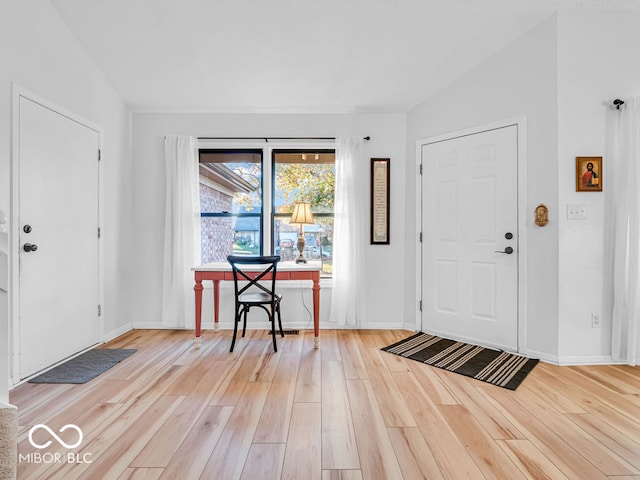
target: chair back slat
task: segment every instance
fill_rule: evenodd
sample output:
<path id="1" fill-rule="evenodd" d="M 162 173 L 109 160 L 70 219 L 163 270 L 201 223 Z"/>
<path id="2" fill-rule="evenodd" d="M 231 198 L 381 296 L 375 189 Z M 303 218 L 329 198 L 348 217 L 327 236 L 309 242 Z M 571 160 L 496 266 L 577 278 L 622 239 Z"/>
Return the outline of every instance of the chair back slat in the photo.
<path id="1" fill-rule="evenodd" d="M 275 298 L 275 285 L 277 269 L 277 265 L 280 260 L 280 256 L 253 256 L 229 255 L 227 259 L 232 268 L 234 279 L 234 284 L 236 299 L 243 293 L 253 287 L 255 287 Z M 270 290 L 259 282 L 263 279 L 270 274 L 271 286 Z M 262 267 L 257 270 L 251 268 L 242 270 L 242 266 Z M 240 288 L 239 281 L 244 281 L 249 282 Z"/>

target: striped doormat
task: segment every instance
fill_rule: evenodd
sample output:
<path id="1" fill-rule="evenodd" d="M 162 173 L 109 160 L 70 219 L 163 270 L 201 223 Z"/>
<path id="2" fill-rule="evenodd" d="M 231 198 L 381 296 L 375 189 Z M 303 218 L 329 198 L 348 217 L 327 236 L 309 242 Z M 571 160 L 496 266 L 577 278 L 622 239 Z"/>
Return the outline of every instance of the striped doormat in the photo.
<path id="1" fill-rule="evenodd" d="M 447 370 L 511 390 L 515 390 L 540 360 L 535 359 L 443 338 L 420 332 L 406 339 L 383 348 L 382 350 L 433 366 Z"/>

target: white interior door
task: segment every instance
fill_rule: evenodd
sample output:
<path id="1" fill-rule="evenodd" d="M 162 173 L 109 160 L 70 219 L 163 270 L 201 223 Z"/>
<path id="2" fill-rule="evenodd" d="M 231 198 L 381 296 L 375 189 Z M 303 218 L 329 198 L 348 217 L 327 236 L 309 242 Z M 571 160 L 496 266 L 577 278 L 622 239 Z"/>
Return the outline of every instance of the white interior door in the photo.
<path id="1" fill-rule="evenodd" d="M 19 376 L 24 378 L 97 343 L 100 337 L 99 306 L 99 260 L 98 215 L 99 181 L 98 174 L 99 132 L 22 96 L 19 99 L 18 224 L 19 234 L 18 310 L 19 320 L 18 330 Z"/>
<path id="2" fill-rule="evenodd" d="M 517 125 L 496 129 L 422 145 L 421 150 L 422 160 L 422 330 L 434 334 L 517 352 L 518 338 L 518 277 L 517 168 L 518 162 Z"/>

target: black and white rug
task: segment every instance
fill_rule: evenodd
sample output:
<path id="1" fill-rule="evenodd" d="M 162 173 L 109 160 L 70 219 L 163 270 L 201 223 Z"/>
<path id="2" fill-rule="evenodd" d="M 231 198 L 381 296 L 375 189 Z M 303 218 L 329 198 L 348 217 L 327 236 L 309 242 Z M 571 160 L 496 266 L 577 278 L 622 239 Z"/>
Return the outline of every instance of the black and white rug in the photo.
<path id="1" fill-rule="evenodd" d="M 54 383 L 83 384 L 103 373 L 135 352 L 135 349 L 109 349 L 98 348 L 88 351 L 57 366 L 29 380 L 29 383 Z"/>
<path id="2" fill-rule="evenodd" d="M 433 366 L 447 370 L 511 390 L 515 390 L 540 360 L 533 359 L 510 353 L 447 339 L 420 332 L 406 339 L 383 348 L 382 350 Z"/>

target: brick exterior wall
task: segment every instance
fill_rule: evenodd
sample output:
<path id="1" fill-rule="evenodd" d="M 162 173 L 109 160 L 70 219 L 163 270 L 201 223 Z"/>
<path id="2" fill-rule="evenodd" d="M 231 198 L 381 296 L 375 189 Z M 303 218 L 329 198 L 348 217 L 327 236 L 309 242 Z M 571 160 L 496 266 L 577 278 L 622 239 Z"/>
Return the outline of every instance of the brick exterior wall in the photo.
<path id="1" fill-rule="evenodd" d="M 201 259 L 202 263 L 226 261 L 227 255 L 232 254 L 234 233 L 233 229 L 232 218 L 225 218 L 205 217 L 201 219 Z M 200 183 L 200 193 L 201 211 L 206 212 L 216 212 L 231 211 L 233 198 L 229 195 L 218 191 L 208 186 Z"/>

